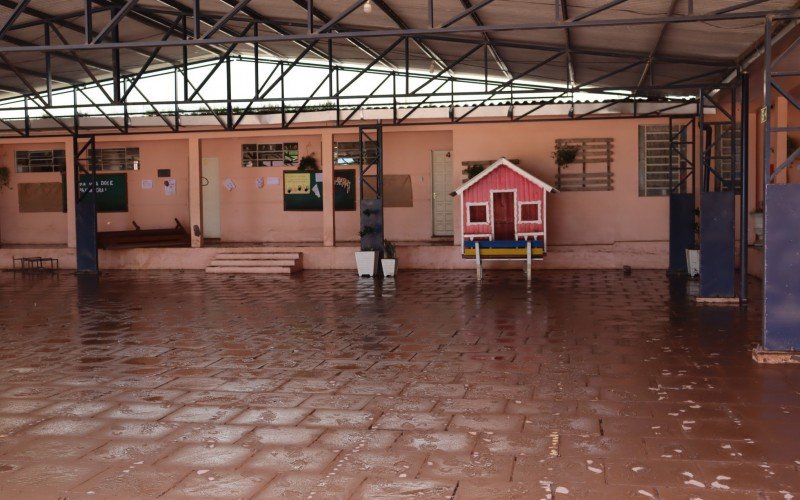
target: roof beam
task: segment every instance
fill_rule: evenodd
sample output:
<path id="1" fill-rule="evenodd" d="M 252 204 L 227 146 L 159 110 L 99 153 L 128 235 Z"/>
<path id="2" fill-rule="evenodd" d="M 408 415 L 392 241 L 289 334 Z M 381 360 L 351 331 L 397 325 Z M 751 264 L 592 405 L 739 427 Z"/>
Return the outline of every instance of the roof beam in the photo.
<path id="1" fill-rule="evenodd" d="M 447 27 L 452 25 L 464 18 L 473 15 L 478 10 L 493 2 L 495 0 L 483 0 L 478 3 L 473 5 L 470 5 L 463 11 L 442 24 L 441 27 Z"/>
<path id="2" fill-rule="evenodd" d="M 569 20 L 571 22 L 575 22 L 583 20 L 602 12 L 614 7 L 627 1 L 628 0 L 613 0 L 579 15 L 574 18 Z"/>
<path id="3" fill-rule="evenodd" d="M 569 88 L 573 87 L 576 82 L 576 73 L 574 68 L 574 64 L 572 56 L 571 39 L 569 27 L 565 27 L 563 31 L 567 66 L 567 84 Z M 567 0 L 556 0 L 557 21 L 566 21 L 568 18 L 568 7 Z"/>
<path id="4" fill-rule="evenodd" d="M 655 58 L 659 61 L 671 63 L 702 66 L 727 67 L 735 65 L 735 61 L 729 60 L 713 60 L 667 56 L 662 55 Z M 646 60 L 648 55 L 644 53 L 612 51 L 593 49 L 587 49 L 571 46 L 572 53 L 581 55 Z M 565 47 L 523 42 L 500 40 L 495 39 L 495 44 L 499 47 L 506 47 L 549 52 L 562 52 Z M 426 36 L 425 39 L 438 40 L 455 43 L 474 44 L 479 42 L 473 38 L 462 37 L 458 34 L 438 36 L 434 35 Z"/>
<path id="5" fill-rule="evenodd" d="M 34 8 L 26 7 L 24 11 L 25 15 L 36 18 L 43 23 L 49 23 L 54 26 L 59 26 L 84 35 L 84 27 L 70 21 L 63 16 L 51 16 L 44 12 Z M 103 71 L 112 72 L 112 68 L 103 64 L 84 59 L 85 63 L 90 66 Z M 10 36 L 6 36 L 5 41 L 19 45 L 33 45 L 32 43 Z M 16 4 L 11 0 L 0 0 L 0 5 L 11 9 Z M 75 17 L 84 15 L 84 10 L 74 14 Z M 135 52 L 147 55 L 146 51 L 136 49 Z M 164 60 L 162 61 L 172 63 L 172 61 Z M 101 10 L 107 10 L 106 6 Z"/>
<path id="6" fill-rule="evenodd" d="M 764 3 L 768 0 L 750 0 L 734 5 L 721 9 L 714 11 L 713 10 L 713 14 L 722 14 L 735 11 L 744 8 Z"/>
<path id="7" fill-rule="evenodd" d="M 447 28 L 433 28 L 379 29 L 359 31 L 276 35 L 268 35 L 201 40 L 170 40 L 163 42 L 156 40 L 144 40 L 92 45 L 81 44 L 26 47 L 15 47 L 0 46 L 0 52 L 7 53 L 22 52 L 53 52 L 73 50 L 107 50 L 115 48 L 131 49 L 162 46 L 167 47 L 228 45 L 232 43 L 311 42 L 327 40 L 354 38 L 375 38 L 404 36 L 414 38 L 436 37 L 443 34 L 477 34 L 485 32 L 501 32 L 547 30 L 563 29 L 565 23 L 556 23 L 548 21 L 479 26 L 454 26 Z M 684 15 L 631 18 L 617 18 L 576 22 L 569 21 L 570 28 L 661 25 L 665 23 L 674 24 L 683 24 L 708 21 L 729 21 L 747 19 L 762 19 L 768 15 L 776 19 L 789 19 L 800 18 L 800 10 L 773 10 L 766 11 L 736 12 L 718 15 L 705 14 L 688 16 Z M 370 0 L 376 4 L 383 0 Z"/>
<path id="8" fill-rule="evenodd" d="M 652 75 L 652 66 L 653 58 L 655 57 L 663 39 L 668 26 L 668 24 L 664 24 L 660 27 L 658 36 L 654 45 L 649 54 L 647 61 L 637 84 L 637 92 L 638 94 L 638 89 L 642 87 L 648 75 Z M 670 4 L 667 13 L 668 16 L 672 16 L 675 12 L 679 0 L 670 0 Z"/>
<path id="9" fill-rule="evenodd" d="M 30 1 L 31 0 L 20 0 L 16 5 L 10 15 L 0 28 L 0 39 L 4 38 L 6 34 L 26 8 Z"/>
<path id="10" fill-rule="evenodd" d="M 378 7 L 386 15 L 402 30 L 409 30 L 410 26 L 389 6 L 385 2 L 384 0 L 372 0 L 372 3 Z M 442 68 L 446 67 L 446 64 L 442 58 L 420 40 L 413 38 L 414 42 L 422 52 Z"/>
<path id="11" fill-rule="evenodd" d="M 73 51 L 68 53 L 78 63 L 96 86 L 105 96 L 109 102 L 113 101 L 112 97 L 109 95 L 90 69 L 80 56 L 75 52 Z M 66 39 L 55 25 L 51 25 L 51 28 L 56 35 L 63 43 L 67 43 Z"/>
<path id="12" fill-rule="evenodd" d="M 248 6 L 243 8 L 241 11 L 259 23 L 264 25 L 274 32 L 280 35 L 287 36 L 291 35 L 290 32 L 268 17 Z M 311 52 L 320 57 L 327 59 L 329 56 L 326 52 L 306 42 L 298 40 L 293 40 L 295 44 L 304 49 L 311 47 Z M 229 7 L 235 6 L 234 0 L 218 0 Z M 172 0 L 159 0 L 163 3 L 170 5 L 177 3 Z M 279 55 L 282 59 L 286 56 Z"/>
<path id="13" fill-rule="evenodd" d="M 305 10 L 308 18 L 309 34 L 313 29 L 313 18 L 315 17 L 325 24 L 331 23 L 331 17 L 321 11 L 313 5 L 313 0 L 293 0 L 294 3 Z M 379 52 L 361 40 L 355 39 L 348 39 L 349 42 L 374 60 L 380 56 Z M 383 65 L 393 69 L 397 69 L 396 65 L 387 60 L 382 60 Z M 341 26 L 340 22 L 336 22 L 331 28 L 331 31 L 337 31 L 333 29 Z"/>
<path id="14" fill-rule="evenodd" d="M 202 37 L 202 38 L 206 39 L 211 37 L 215 33 L 225 26 L 226 23 L 243 9 L 246 7 L 251 0 L 239 0 L 239 2 L 228 12 L 213 25 Z"/>
<path id="15" fill-rule="evenodd" d="M 508 66 L 500 54 L 499 51 L 495 45 L 492 37 L 487 33 L 483 33 L 482 36 L 487 45 L 488 50 L 500 70 L 507 79 L 512 77 Z M 465 9 L 470 10 L 470 14 L 469 14 L 476 26 L 485 26 L 479 15 L 475 11 L 475 6 L 471 4 L 470 0 L 460 0 Z"/>
<path id="16" fill-rule="evenodd" d="M 119 10 L 115 12 L 108 24 L 95 36 L 91 43 L 96 44 L 103 40 L 112 30 L 114 30 L 133 8 L 139 0 L 128 0 Z"/>

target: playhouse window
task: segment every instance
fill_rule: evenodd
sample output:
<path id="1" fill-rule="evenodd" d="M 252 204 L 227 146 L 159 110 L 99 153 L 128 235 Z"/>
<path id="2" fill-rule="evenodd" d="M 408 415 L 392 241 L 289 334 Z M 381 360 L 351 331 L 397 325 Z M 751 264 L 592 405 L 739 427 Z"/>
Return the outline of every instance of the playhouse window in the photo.
<path id="1" fill-rule="evenodd" d="M 521 202 L 520 205 L 520 222 L 531 223 L 541 223 L 540 202 Z"/>
<path id="2" fill-rule="evenodd" d="M 486 204 L 477 204 L 473 205 L 469 205 L 467 210 L 468 214 L 468 223 L 473 224 L 484 223 L 488 223 L 488 208 Z"/>

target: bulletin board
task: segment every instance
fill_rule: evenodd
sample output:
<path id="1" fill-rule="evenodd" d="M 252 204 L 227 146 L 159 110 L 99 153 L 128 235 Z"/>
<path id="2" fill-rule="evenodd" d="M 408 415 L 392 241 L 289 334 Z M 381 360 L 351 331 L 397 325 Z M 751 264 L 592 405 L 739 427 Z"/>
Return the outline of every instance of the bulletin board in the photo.
<path id="1" fill-rule="evenodd" d="M 62 182 L 43 182 L 41 183 L 20 183 L 17 187 L 18 191 L 19 211 L 21 213 L 58 212 L 63 212 L 63 203 Z"/>
<path id="2" fill-rule="evenodd" d="M 284 190 L 284 211 L 323 211 L 322 172 L 309 172 L 285 171 L 283 180 Z M 355 210 L 356 205 L 355 180 L 355 170 L 336 170 L 334 176 L 334 202 L 335 210 Z"/>
<path id="3" fill-rule="evenodd" d="M 413 207 L 413 191 L 410 175 L 383 175 L 383 207 Z M 372 190 L 367 189 L 364 193 L 363 199 L 375 199 L 376 195 Z M 365 176 L 365 180 L 374 186 L 377 181 L 377 176 Z"/>
<path id="4" fill-rule="evenodd" d="M 127 174 L 123 173 L 117 173 L 113 174 L 99 174 L 96 176 L 97 180 L 96 192 L 97 206 L 97 212 L 128 212 L 128 206 L 127 179 Z M 79 182 L 79 191 L 81 196 L 90 189 L 92 181 L 92 175 L 88 174 L 81 174 Z"/>

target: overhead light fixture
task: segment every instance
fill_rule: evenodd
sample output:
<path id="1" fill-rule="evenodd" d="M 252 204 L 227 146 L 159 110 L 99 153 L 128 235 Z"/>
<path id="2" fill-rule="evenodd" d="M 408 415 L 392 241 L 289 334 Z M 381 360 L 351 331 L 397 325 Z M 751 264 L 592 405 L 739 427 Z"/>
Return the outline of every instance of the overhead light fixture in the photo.
<path id="1" fill-rule="evenodd" d="M 372 7 L 371 0 L 367 0 L 365 4 L 363 5 L 363 9 L 364 13 L 369 14 L 372 12 Z"/>
<path id="2" fill-rule="evenodd" d="M 437 68 L 436 67 L 435 61 L 432 60 L 429 67 L 429 72 L 430 74 L 434 74 L 435 73 Z"/>

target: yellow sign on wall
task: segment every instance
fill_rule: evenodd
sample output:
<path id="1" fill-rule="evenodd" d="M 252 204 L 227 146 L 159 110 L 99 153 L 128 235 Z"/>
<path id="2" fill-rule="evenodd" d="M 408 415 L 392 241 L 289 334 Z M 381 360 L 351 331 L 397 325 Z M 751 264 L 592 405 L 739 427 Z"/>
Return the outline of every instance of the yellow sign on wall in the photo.
<path id="1" fill-rule="evenodd" d="M 310 192 L 311 186 L 311 176 L 307 173 L 284 173 L 284 194 L 306 194 Z"/>

